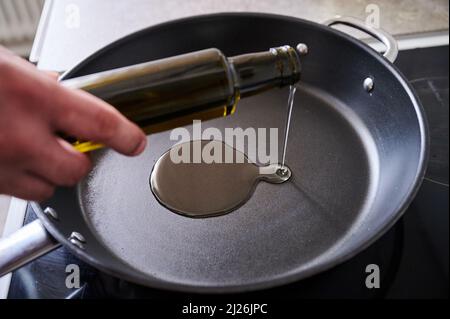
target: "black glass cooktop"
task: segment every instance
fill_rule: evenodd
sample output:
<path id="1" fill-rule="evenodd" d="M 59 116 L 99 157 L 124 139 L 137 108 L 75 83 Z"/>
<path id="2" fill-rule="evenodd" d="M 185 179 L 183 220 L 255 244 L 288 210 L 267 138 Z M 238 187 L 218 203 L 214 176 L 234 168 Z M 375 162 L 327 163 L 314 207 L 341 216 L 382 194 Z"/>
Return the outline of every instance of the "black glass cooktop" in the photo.
<path id="1" fill-rule="evenodd" d="M 273 297 L 290 299 L 295 298 L 448 298 L 449 241 L 448 192 L 448 46 L 401 51 L 396 64 L 411 82 L 423 104 L 430 124 L 431 145 L 430 160 L 425 180 L 416 198 L 402 219 L 386 234 L 364 251 L 348 261 L 328 271 L 302 281 L 277 288 L 238 295 L 244 297 L 267 298 Z M 8 298 L 142 298 L 159 299 L 192 297 L 191 295 L 146 288 L 107 275 L 86 264 L 69 253 L 66 248 L 62 247 L 31 263 L 13 273 Z M 381 277 L 379 290 L 366 288 L 366 267 L 369 263 L 379 265 Z M 80 267 L 80 288 L 66 288 L 66 266 L 74 263 Z M 28 205 L 25 224 L 37 218 L 32 209 Z M 200 296 L 214 301 L 219 296 Z"/>

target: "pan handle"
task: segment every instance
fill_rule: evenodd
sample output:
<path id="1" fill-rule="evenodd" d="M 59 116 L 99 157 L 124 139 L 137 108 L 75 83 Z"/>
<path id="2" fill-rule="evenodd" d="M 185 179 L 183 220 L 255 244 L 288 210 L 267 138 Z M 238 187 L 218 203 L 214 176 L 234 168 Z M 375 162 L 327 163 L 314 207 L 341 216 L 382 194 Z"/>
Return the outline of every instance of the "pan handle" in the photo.
<path id="1" fill-rule="evenodd" d="M 372 36 L 382 42 L 386 46 L 386 50 L 383 56 L 392 63 L 396 60 L 398 53 L 398 45 L 395 39 L 388 33 L 384 30 L 367 25 L 362 21 L 358 19 L 351 17 L 337 17 L 326 21 L 325 20 L 324 24 L 330 27 L 339 24 L 349 26 L 364 32 Z"/>
<path id="2" fill-rule="evenodd" d="M 0 277 L 1 277 L 21 267 L 26 264 L 60 246 L 60 243 L 55 240 L 47 231 L 41 221 L 38 219 L 21 228 L 19 230 L 4 238 L 0 239 Z"/>

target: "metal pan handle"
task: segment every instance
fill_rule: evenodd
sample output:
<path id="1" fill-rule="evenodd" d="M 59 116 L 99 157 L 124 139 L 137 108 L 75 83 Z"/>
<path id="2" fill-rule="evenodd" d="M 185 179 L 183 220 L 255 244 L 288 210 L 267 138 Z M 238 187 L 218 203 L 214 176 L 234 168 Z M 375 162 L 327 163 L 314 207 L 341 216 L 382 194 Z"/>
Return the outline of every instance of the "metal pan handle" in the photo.
<path id="1" fill-rule="evenodd" d="M 17 231 L 6 237 L 0 240 L 0 277 L 21 267 L 26 264 L 60 246 L 60 243 L 55 240 L 48 232 L 40 220 L 38 219 L 26 225 Z"/>
<path id="2" fill-rule="evenodd" d="M 398 46 L 396 41 L 390 34 L 385 31 L 381 29 L 366 25 L 363 21 L 352 17 L 337 17 L 326 21 L 325 20 L 324 24 L 330 27 L 339 24 L 349 26 L 364 32 L 372 36 L 383 43 L 386 47 L 386 50 L 383 56 L 392 63 L 396 60 L 398 53 Z"/>

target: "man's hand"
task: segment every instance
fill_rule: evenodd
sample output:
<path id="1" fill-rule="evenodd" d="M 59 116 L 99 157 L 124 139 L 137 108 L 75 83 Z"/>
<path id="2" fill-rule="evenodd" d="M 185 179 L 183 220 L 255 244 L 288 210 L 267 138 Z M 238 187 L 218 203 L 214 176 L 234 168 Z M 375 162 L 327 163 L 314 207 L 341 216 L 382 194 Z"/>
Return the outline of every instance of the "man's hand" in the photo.
<path id="1" fill-rule="evenodd" d="M 56 136 L 55 132 L 61 132 L 78 138 L 102 143 L 126 155 L 137 155 L 144 150 L 146 142 L 145 135 L 136 125 L 130 122 L 111 106 L 86 92 L 68 89 L 58 84 L 52 76 L 38 70 L 31 64 L 0 47 L 0 193 L 16 196 L 24 199 L 40 201 L 51 196 L 55 186 L 70 186 L 76 184 L 90 169 L 91 164 L 88 156 L 77 151 L 69 144 Z"/>

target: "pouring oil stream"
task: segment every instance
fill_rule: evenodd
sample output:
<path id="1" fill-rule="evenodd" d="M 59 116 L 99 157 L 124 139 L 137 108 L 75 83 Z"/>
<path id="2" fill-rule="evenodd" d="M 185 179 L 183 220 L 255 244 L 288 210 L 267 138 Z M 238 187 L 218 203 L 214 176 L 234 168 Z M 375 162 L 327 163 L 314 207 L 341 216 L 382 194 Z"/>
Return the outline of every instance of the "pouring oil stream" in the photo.
<path id="1" fill-rule="evenodd" d="M 292 85 L 291 84 L 290 88 L 287 106 L 288 106 L 287 116 L 286 120 L 284 136 L 283 148 L 282 159 L 280 170 L 280 173 L 283 175 L 287 173 L 287 171 L 285 167 L 285 160 L 287 148 L 287 144 L 289 135 L 290 125 L 292 114 L 294 99 L 296 91 L 296 87 Z"/>

